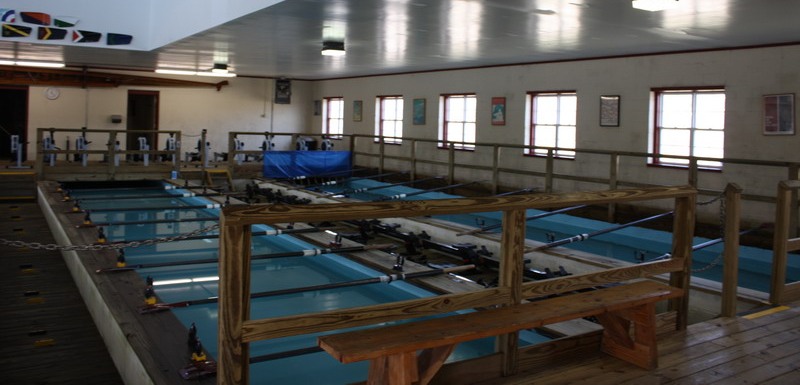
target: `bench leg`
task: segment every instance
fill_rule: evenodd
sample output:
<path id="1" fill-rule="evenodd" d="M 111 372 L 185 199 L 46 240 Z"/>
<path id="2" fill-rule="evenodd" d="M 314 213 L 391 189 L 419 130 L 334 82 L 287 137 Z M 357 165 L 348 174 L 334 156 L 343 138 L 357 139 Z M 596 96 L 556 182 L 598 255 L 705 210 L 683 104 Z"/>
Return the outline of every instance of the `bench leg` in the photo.
<path id="1" fill-rule="evenodd" d="M 656 368 L 658 356 L 657 350 L 656 331 L 655 303 L 650 303 L 622 311 L 601 314 L 597 316 L 604 328 L 602 343 L 602 350 L 608 354 L 648 370 Z M 629 330 L 632 324 L 634 333 Z"/>
<path id="2" fill-rule="evenodd" d="M 374 385 L 409 385 L 418 380 L 418 373 L 416 352 L 409 352 L 393 355 L 380 357 L 370 361 L 367 384 Z"/>
<path id="3" fill-rule="evenodd" d="M 441 367 L 457 345 L 454 344 L 435 348 L 423 350 L 418 359 L 419 376 L 418 383 L 420 385 L 424 385 L 428 384 Z"/>

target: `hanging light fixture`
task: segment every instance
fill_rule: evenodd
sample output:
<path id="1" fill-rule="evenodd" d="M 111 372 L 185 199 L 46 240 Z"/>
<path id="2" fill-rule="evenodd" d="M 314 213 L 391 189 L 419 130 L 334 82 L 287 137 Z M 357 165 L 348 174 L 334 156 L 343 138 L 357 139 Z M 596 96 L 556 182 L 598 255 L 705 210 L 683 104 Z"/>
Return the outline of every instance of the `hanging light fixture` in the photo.
<path id="1" fill-rule="evenodd" d="M 214 63 L 213 67 L 211 71 L 211 72 L 221 74 L 227 74 L 228 72 L 228 68 L 227 64 L 223 63 Z"/>
<path id="2" fill-rule="evenodd" d="M 652 12 L 675 8 L 678 6 L 679 0 L 632 0 L 632 6 L 633 8 Z"/>
<path id="3" fill-rule="evenodd" d="M 343 41 L 323 41 L 323 46 L 321 52 L 322 56 L 343 56 L 346 54 Z"/>

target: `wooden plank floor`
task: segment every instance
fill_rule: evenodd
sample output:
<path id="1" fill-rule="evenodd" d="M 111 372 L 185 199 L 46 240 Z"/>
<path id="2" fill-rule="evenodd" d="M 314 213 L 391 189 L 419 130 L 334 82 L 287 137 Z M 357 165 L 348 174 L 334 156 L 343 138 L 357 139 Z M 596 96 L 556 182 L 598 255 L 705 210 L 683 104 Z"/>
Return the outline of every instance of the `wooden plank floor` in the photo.
<path id="1" fill-rule="evenodd" d="M 792 303 L 786 309 L 775 308 L 768 312 L 743 317 L 721 318 L 706 322 L 690 325 L 686 331 L 667 334 L 659 338 L 659 369 L 647 371 L 603 354 L 581 362 L 572 362 L 535 373 L 521 373 L 516 376 L 480 383 L 484 385 L 512 385 L 535 384 L 539 385 L 566 384 L 616 385 L 621 384 L 796 384 L 800 383 L 800 303 Z"/>
<path id="2" fill-rule="evenodd" d="M 67 269 L 59 251 L 23 249 L 2 245 L 0 249 L 0 291 L 4 297 L 0 304 L 0 365 L 3 371 L 0 375 L 0 384 L 123 384 L 121 379 Z M 54 243 L 52 236 L 38 205 L 32 202 L 4 202 L 0 203 L 0 238 L 16 241 Z"/>

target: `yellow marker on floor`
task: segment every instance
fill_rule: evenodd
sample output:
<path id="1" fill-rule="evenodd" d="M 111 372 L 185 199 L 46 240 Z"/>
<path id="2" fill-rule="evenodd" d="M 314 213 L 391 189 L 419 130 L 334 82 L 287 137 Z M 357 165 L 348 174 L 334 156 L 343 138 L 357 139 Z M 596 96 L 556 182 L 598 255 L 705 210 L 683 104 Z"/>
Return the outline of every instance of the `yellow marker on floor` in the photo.
<path id="1" fill-rule="evenodd" d="M 47 338 L 49 339 L 44 339 L 38 340 L 34 342 L 34 346 L 38 347 L 51 346 L 55 345 L 56 341 L 51 338 Z"/>
<path id="2" fill-rule="evenodd" d="M 777 313 L 783 311 L 791 309 L 787 306 L 778 306 L 758 312 L 749 314 L 743 316 L 741 317 L 750 320 Z"/>
<path id="3" fill-rule="evenodd" d="M 26 303 L 31 304 L 40 304 L 45 303 L 45 299 L 42 297 L 40 297 L 36 296 L 38 297 L 34 297 L 28 298 L 26 299 Z"/>

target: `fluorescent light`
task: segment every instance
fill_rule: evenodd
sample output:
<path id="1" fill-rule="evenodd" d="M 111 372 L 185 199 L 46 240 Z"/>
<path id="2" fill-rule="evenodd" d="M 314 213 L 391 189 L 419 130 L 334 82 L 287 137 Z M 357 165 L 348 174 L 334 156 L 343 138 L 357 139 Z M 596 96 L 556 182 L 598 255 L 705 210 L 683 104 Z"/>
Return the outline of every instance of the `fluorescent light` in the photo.
<path id="1" fill-rule="evenodd" d="M 678 6 L 679 0 L 632 0 L 632 6 L 633 8 L 652 12 L 675 8 Z"/>
<path id="2" fill-rule="evenodd" d="M 184 70 L 162 69 L 156 69 L 155 72 L 160 74 L 179 75 L 197 76 L 218 77 L 236 77 L 236 74 L 230 72 L 222 73 L 216 73 L 209 71 L 192 71 Z"/>
<path id="3" fill-rule="evenodd" d="M 192 281 L 192 280 L 187 278 L 185 279 L 179 279 L 154 281 L 152 286 L 158 286 L 169 285 L 180 284 L 191 283 Z"/>
<path id="4" fill-rule="evenodd" d="M 228 69 L 227 64 L 221 63 L 214 63 L 213 67 L 211 71 L 211 72 L 221 74 L 226 74 L 228 73 Z"/>
<path id="5" fill-rule="evenodd" d="M 207 277 L 200 277 L 194 278 L 193 277 L 192 282 L 201 282 L 218 281 L 220 277 L 216 276 L 209 276 Z"/>
<path id="6" fill-rule="evenodd" d="M 18 61 L 4 60 L 0 60 L 0 65 L 13 65 L 35 67 L 64 68 L 65 64 L 61 62 L 51 62 L 29 61 Z"/>
<path id="7" fill-rule="evenodd" d="M 181 75 L 195 75 L 198 73 L 195 71 L 182 70 L 162 69 L 156 69 L 155 72 L 158 73 L 162 74 Z"/>
<path id="8" fill-rule="evenodd" d="M 213 72 L 213 69 L 212 72 L 198 72 L 195 74 L 199 76 L 214 77 L 236 77 L 236 74 L 228 72 L 220 73 L 222 72 Z"/>
<path id="9" fill-rule="evenodd" d="M 346 54 L 344 46 L 344 42 L 330 41 L 323 41 L 323 47 L 320 53 L 324 56 L 343 56 Z"/>

